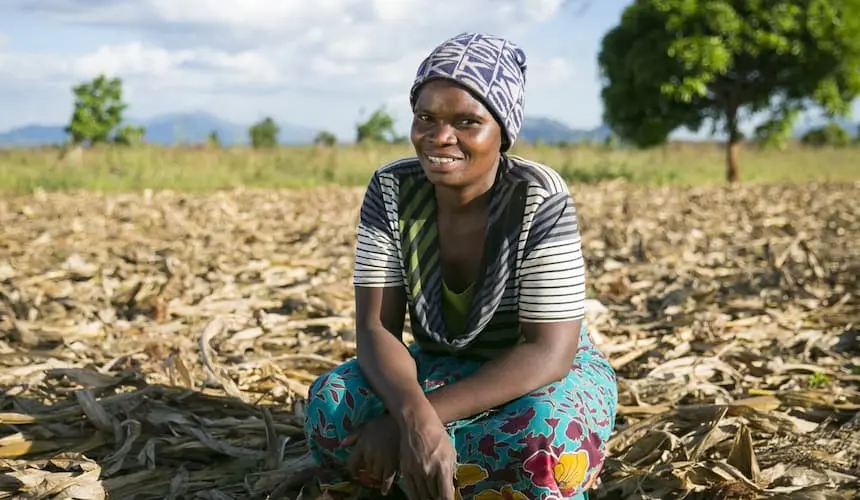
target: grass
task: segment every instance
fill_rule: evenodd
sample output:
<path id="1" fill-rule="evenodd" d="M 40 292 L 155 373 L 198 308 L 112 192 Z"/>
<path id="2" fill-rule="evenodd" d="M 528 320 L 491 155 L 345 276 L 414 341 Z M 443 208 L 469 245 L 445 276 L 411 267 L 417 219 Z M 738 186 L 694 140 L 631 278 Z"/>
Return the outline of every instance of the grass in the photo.
<path id="1" fill-rule="evenodd" d="M 363 187 L 373 170 L 384 163 L 414 153 L 409 145 L 345 146 L 331 148 L 307 146 L 283 147 L 271 150 L 255 150 L 243 147 L 229 148 L 181 147 L 97 148 L 85 151 L 78 161 L 60 160 L 60 148 L 18 149 L 0 150 L 0 193 L 23 194 L 39 189 L 50 191 L 61 190 L 136 191 L 149 188 L 188 191 L 207 191 L 237 187 L 301 188 L 329 184 Z M 589 183 L 618 179 L 647 184 L 680 184 L 687 185 L 720 184 L 724 182 L 724 148 L 718 144 L 678 143 L 651 150 L 612 149 L 585 145 L 562 147 L 538 145 L 519 145 L 512 153 L 549 165 L 558 171 L 571 183 Z M 811 149 L 795 145 L 783 150 L 760 150 L 749 145 L 741 151 L 741 174 L 743 182 L 852 181 L 860 179 L 860 147 Z"/>

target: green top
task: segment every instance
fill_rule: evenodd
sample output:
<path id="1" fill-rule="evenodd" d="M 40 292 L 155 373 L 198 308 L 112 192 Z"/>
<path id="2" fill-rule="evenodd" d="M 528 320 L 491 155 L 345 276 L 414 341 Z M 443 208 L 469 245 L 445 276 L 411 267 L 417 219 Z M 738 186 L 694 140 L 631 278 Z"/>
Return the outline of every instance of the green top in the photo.
<path id="1" fill-rule="evenodd" d="M 443 278 L 442 283 L 442 294 L 443 316 L 448 330 L 455 334 L 461 334 L 465 331 L 468 313 L 474 291 L 474 282 L 462 292 L 456 293 L 449 289 Z"/>
<path id="2" fill-rule="evenodd" d="M 444 279 L 441 279 L 441 288 L 442 318 L 445 323 L 446 328 L 452 335 L 460 335 L 465 333 L 467 327 L 469 311 L 475 291 L 475 283 L 473 282 L 464 290 L 458 293 L 451 290 L 448 286 Z M 421 255 L 425 249 L 422 245 L 417 245 L 415 249 L 415 254 L 413 258 L 417 261 L 421 259 Z M 421 218 L 422 224 L 428 222 L 426 218 Z"/>

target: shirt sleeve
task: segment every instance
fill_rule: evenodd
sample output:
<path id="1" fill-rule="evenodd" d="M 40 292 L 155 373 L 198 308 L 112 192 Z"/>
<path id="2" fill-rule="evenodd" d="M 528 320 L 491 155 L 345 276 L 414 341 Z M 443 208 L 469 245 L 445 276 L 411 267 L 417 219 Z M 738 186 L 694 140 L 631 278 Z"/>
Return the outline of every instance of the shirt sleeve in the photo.
<path id="1" fill-rule="evenodd" d="M 404 284 L 399 255 L 388 219 L 381 181 L 379 176 L 376 172 L 369 182 L 360 211 L 355 247 L 353 281 L 354 286 L 375 287 L 398 286 Z"/>
<path id="2" fill-rule="evenodd" d="M 575 207 L 570 194 L 565 192 L 551 195 L 542 202 L 536 211 L 526 243 L 520 274 L 519 305 L 519 320 L 526 322 L 549 322 L 581 319 L 584 315 L 585 289 L 585 264 L 581 250 L 581 241 Z"/>

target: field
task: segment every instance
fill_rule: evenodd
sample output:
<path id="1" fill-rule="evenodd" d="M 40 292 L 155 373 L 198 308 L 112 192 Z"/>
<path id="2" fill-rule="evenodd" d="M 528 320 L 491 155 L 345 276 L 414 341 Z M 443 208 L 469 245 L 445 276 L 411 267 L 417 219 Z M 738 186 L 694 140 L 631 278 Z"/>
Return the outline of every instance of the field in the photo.
<path id="1" fill-rule="evenodd" d="M 363 187 L 373 169 L 385 162 L 414 153 L 409 146 L 360 146 L 346 145 L 332 148 L 316 147 L 286 147 L 269 150 L 237 148 L 222 149 L 190 146 L 177 148 L 150 147 L 132 148 L 99 148 L 83 152 L 74 150 L 63 156 L 58 148 L 35 150 L 0 149 L 0 192 L 24 194 L 39 188 L 47 190 L 94 189 L 107 192 L 138 190 L 148 188 L 198 192 L 237 187 L 298 188 L 325 185 Z M 704 185 L 721 184 L 724 178 L 725 153 L 722 144 L 672 143 L 663 148 L 641 151 L 582 145 L 565 147 L 518 145 L 513 153 L 550 165 L 573 183 L 593 183 L 616 179 L 651 185 Z M 845 148 L 806 148 L 793 145 L 783 150 L 760 150 L 751 146 L 741 151 L 741 175 L 745 182 L 774 182 L 793 181 L 843 182 L 860 179 L 860 146 Z"/>
<path id="2" fill-rule="evenodd" d="M 354 148 L 263 151 L 153 150 L 101 150 L 57 162 L 57 150 L 0 152 L 0 273 L 0 498 L 48 498 L 195 499 L 286 498 L 314 498 L 301 430 L 304 394 L 315 376 L 354 355 L 351 273 L 355 223 L 364 183 L 374 166 L 409 150 Z M 860 493 L 860 204 L 860 164 L 856 150 L 743 151 L 742 186 L 722 186 L 723 152 L 716 146 L 675 146 L 652 152 L 606 151 L 593 148 L 522 148 L 518 153 L 549 163 L 567 174 L 578 207 L 589 274 L 589 324 L 618 373 L 621 402 L 605 470 L 591 498 L 856 498 Z"/>

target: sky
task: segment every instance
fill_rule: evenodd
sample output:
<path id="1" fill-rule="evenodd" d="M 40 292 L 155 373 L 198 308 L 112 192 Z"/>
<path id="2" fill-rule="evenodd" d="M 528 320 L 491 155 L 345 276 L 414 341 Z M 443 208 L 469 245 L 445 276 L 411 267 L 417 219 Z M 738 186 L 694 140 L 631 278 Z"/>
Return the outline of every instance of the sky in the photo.
<path id="1" fill-rule="evenodd" d="M 618 22 L 627 0 L 8 0 L 0 0 L 0 131 L 31 124 L 66 124 L 72 109 L 71 86 L 102 73 L 123 78 L 129 116 L 142 119 L 165 113 L 204 111 L 244 125 L 270 115 L 278 121 L 331 131 L 343 138 L 354 136 L 355 125 L 381 105 L 394 116 L 398 130 L 406 131 L 410 121 L 408 90 L 418 64 L 438 43 L 462 31 L 480 31 L 507 37 L 525 49 L 528 62 L 526 115 L 553 118 L 577 128 L 595 128 L 601 121 L 600 85 L 596 60 L 602 36 Z M 860 106 L 855 106 L 855 116 L 860 116 Z"/>

